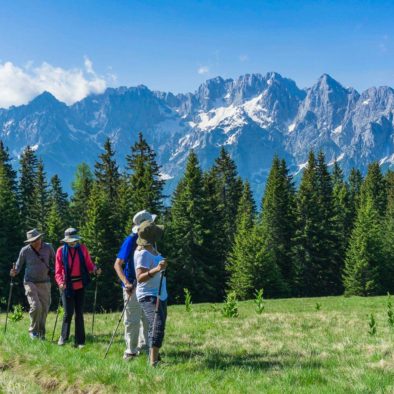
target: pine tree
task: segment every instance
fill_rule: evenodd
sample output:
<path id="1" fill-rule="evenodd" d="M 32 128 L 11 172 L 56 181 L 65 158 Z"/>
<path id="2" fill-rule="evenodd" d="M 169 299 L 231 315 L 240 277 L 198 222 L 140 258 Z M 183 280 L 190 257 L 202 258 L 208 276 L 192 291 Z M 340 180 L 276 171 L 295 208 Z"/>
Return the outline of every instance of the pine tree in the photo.
<path id="1" fill-rule="evenodd" d="M 80 229 L 87 220 L 87 215 L 88 203 L 90 195 L 93 185 L 93 175 L 89 167 L 86 163 L 82 163 L 77 166 L 76 172 L 74 180 L 72 184 L 73 195 L 71 199 L 70 206 L 70 215 L 71 217 L 70 222 L 73 223 L 73 226 Z"/>
<path id="2" fill-rule="evenodd" d="M 293 184 L 284 159 L 282 162 L 275 155 L 266 185 L 265 191 L 262 202 L 262 212 L 260 225 L 262 236 L 269 246 L 275 265 L 279 267 L 284 282 L 283 289 L 288 289 L 281 295 L 285 296 L 290 294 L 290 290 L 293 286 L 294 274 L 291 251 L 295 228 L 295 219 L 294 215 L 295 207 L 295 193 Z"/>
<path id="3" fill-rule="evenodd" d="M 167 252 L 169 256 L 169 268 L 168 279 L 172 297 L 177 301 L 183 300 L 183 289 L 188 288 L 192 295 L 193 300 L 200 302 L 204 301 L 215 300 L 217 296 L 216 285 L 213 281 L 212 268 L 208 263 L 214 263 L 209 260 L 209 249 L 205 247 L 206 231 L 203 226 L 204 216 L 204 195 L 202 174 L 196 154 L 192 150 L 188 158 L 184 176 L 180 181 L 173 195 L 170 215 L 170 219 L 166 233 Z"/>
<path id="4" fill-rule="evenodd" d="M 256 251 L 254 243 L 255 237 L 254 237 L 256 214 L 256 209 L 249 183 L 246 180 L 242 196 L 240 200 L 238 212 L 236 220 L 237 228 L 232 249 L 229 256 L 229 262 L 226 268 L 229 274 L 229 281 L 228 286 L 230 292 L 234 292 L 240 300 L 252 298 L 254 289 L 254 278 L 256 258 Z"/>
<path id="5" fill-rule="evenodd" d="M 156 214 L 160 214 L 163 210 L 163 193 L 164 181 L 161 177 L 160 168 L 156 161 L 156 155 L 144 139 L 140 132 L 138 141 L 131 147 L 131 155 L 127 155 L 126 159 L 127 163 L 126 169 L 131 172 L 129 182 L 130 188 L 131 208 L 134 213 L 144 209 Z M 131 222 L 128 226 L 131 227 Z"/>
<path id="6" fill-rule="evenodd" d="M 34 227 L 36 223 L 34 219 L 33 206 L 34 202 L 33 198 L 36 182 L 38 161 L 35 153 L 29 145 L 23 152 L 20 159 L 20 174 L 18 192 L 21 222 L 23 230 L 26 231 Z"/>
<path id="7" fill-rule="evenodd" d="M 361 188 L 361 203 L 364 203 L 367 199 L 371 199 L 372 203 L 382 219 L 385 215 L 387 204 L 387 195 L 386 182 L 380 168 L 379 164 L 376 161 L 368 166 L 368 171 L 364 181 Z"/>
<path id="8" fill-rule="evenodd" d="M 8 153 L 1 142 L 0 147 L 0 237 L 0 299 L 6 299 L 9 287 L 9 272 L 12 264 L 16 259 L 23 240 L 23 235 L 20 226 L 20 221 L 19 212 L 15 190 L 15 177 L 16 175 L 11 166 Z M 14 289 L 14 302 L 21 302 L 22 292 L 19 286 Z"/>
<path id="9" fill-rule="evenodd" d="M 382 231 L 380 217 L 375 204 L 371 197 L 368 196 L 364 198 L 359 210 L 354 229 L 352 233 L 346 257 L 344 275 L 343 279 L 345 288 L 345 293 L 349 295 L 360 295 L 364 296 L 382 293 L 383 290 L 381 281 L 382 275 L 382 268 L 384 261 L 382 253 L 383 244 L 382 239 Z"/>
<path id="10" fill-rule="evenodd" d="M 47 231 L 46 224 L 47 216 L 49 211 L 48 190 L 48 186 L 46 178 L 46 174 L 44 169 L 44 165 L 42 159 L 38 160 L 38 161 L 33 194 L 32 198 L 33 200 L 31 211 L 33 227 L 34 227 L 45 233 Z"/>
<path id="11" fill-rule="evenodd" d="M 46 240 L 51 243 L 55 249 L 60 245 L 60 241 L 63 237 L 64 232 L 66 228 L 73 226 L 70 222 L 70 214 L 67 193 L 63 192 L 60 179 L 56 174 L 51 179 L 51 186 L 48 197 L 49 205 L 49 212 L 46 223 L 47 233 Z"/>

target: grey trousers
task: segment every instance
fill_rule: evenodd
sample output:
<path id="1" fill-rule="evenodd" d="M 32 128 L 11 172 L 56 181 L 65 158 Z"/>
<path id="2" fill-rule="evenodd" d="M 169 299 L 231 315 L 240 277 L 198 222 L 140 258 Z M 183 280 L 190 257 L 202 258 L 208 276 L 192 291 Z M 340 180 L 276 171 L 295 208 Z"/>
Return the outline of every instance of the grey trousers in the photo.
<path id="1" fill-rule="evenodd" d="M 29 332 L 32 333 L 37 334 L 42 337 L 46 336 L 45 335 L 45 328 L 46 320 L 51 302 L 51 283 L 41 283 L 25 282 L 24 285 L 25 291 L 30 307 L 29 313 L 31 324 L 30 322 Z"/>

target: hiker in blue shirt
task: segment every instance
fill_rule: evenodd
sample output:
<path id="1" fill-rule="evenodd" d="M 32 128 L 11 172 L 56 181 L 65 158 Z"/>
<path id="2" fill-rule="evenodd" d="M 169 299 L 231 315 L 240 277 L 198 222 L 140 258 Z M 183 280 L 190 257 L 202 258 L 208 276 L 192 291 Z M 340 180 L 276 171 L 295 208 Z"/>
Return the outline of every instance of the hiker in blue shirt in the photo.
<path id="1" fill-rule="evenodd" d="M 122 283 L 124 305 L 127 305 L 124 316 L 125 334 L 126 349 L 123 358 L 129 360 L 138 355 L 143 350 L 148 349 L 148 323 L 146 318 L 136 297 L 136 277 L 133 258 L 135 250 L 137 246 L 136 242 L 138 238 L 138 229 L 142 222 L 147 221 L 153 222 L 156 218 L 156 215 L 152 215 L 148 211 L 144 210 L 139 212 L 134 216 L 133 221 L 134 225 L 132 229 L 132 233 L 125 239 L 120 249 L 115 262 L 114 267 L 117 274 Z M 125 264 L 124 271 L 122 265 Z"/>

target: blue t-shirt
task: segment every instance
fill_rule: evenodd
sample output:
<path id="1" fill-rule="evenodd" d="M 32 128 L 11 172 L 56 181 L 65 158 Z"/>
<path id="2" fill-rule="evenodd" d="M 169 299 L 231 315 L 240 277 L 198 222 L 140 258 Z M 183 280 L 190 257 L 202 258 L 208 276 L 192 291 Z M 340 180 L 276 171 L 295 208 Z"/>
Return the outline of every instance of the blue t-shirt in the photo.
<path id="1" fill-rule="evenodd" d="M 136 280 L 136 276 L 134 266 L 134 252 L 137 246 L 136 242 L 138 238 L 137 234 L 132 233 L 131 235 L 127 236 L 122 245 L 118 253 L 117 258 L 124 260 L 125 263 L 124 274 L 129 282 L 132 283 Z M 122 281 L 122 288 L 124 285 Z"/>

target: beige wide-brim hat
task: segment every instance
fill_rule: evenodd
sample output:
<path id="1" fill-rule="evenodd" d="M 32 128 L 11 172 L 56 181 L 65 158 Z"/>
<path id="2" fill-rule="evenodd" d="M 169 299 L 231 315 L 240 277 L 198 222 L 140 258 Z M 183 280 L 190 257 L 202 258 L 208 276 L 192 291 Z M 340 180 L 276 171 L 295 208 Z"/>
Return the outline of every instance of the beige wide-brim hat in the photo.
<path id="1" fill-rule="evenodd" d="M 153 222 L 148 221 L 144 221 L 139 227 L 138 234 L 137 245 L 144 246 L 149 245 L 153 245 L 161 239 L 163 235 L 164 231 L 164 226 L 160 225 L 157 225 Z"/>
<path id="2" fill-rule="evenodd" d="M 33 229 L 28 231 L 26 234 L 27 239 L 23 242 L 26 243 L 30 243 L 34 242 L 40 238 L 44 235 L 44 233 L 40 233 L 36 228 Z"/>

